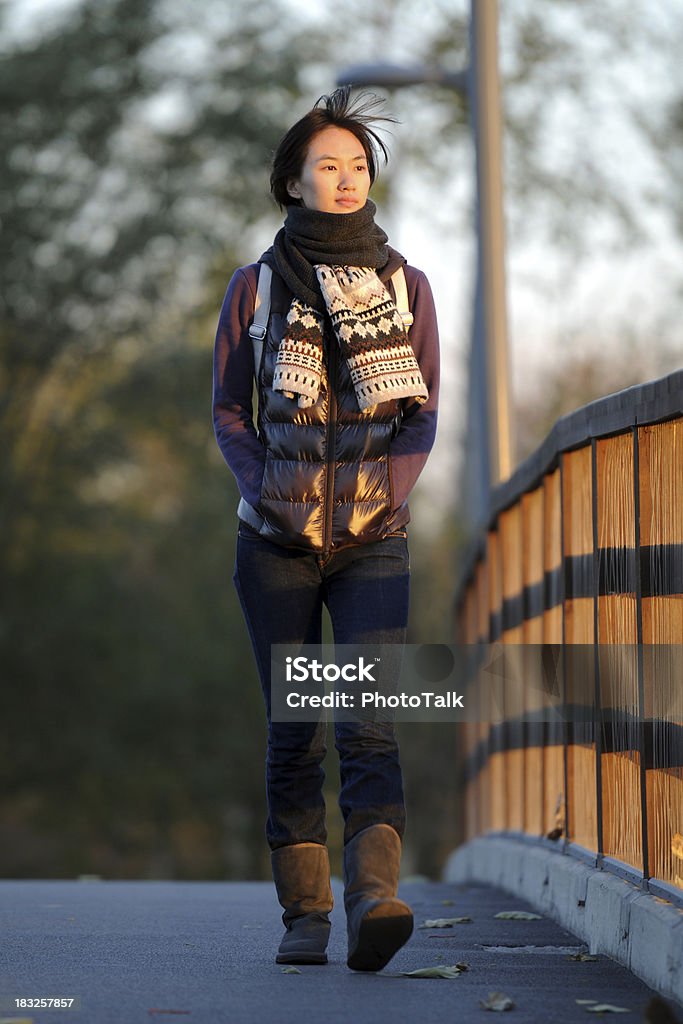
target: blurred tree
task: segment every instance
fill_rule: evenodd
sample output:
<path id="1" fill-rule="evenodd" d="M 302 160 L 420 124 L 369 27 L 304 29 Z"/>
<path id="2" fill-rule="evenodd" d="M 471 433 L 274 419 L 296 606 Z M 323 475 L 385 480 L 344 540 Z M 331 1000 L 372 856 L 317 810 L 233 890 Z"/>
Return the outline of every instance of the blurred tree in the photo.
<path id="1" fill-rule="evenodd" d="M 625 5 L 614 0 L 597 3 L 554 0 L 540 7 L 531 0 L 516 0 L 499 5 L 508 251 L 508 279 L 514 366 L 523 385 L 532 380 L 541 395 L 546 364 L 536 360 L 525 335 L 545 335 L 545 349 L 555 353 L 548 366 L 563 353 L 567 334 L 574 332 L 579 316 L 584 336 L 593 328 L 614 357 L 602 391 L 632 382 L 627 359 L 619 358 L 619 350 L 634 339 L 650 351 L 649 367 L 654 376 L 665 372 L 678 337 L 677 309 L 681 278 L 680 125 L 681 98 L 678 45 L 683 22 L 681 6 L 672 0 L 654 7 L 643 0 Z M 429 224 L 448 260 L 450 238 L 454 277 L 463 271 L 456 242 L 471 235 L 473 161 L 466 99 L 442 87 L 427 85 L 398 90 L 390 103 L 404 123 L 400 131 L 400 166 L 393 202 Z M 436 65 L 453 71 L 467 67 L 469 1 L 428 0 L 417 7 L 406 0 L 376 0 L 369 17 L 361 0 L 349 0 L 358 33 L 339 42 L 335 66 L 375 60 Z"/>
<path id="2" fill-rule="evenodd" d="M 577 253 L 587 255 L 602 230 L 601 244 L 616 246 L 643 241 L 662 225 L 652 220 L 653 210 L 674 221 L 677 207 L 663 174 L 655 178 L 647 172 L 678 157 L 677 133 L 664 130 L 675 125 L 680 99 L 676 90 L 681 9 L 673 0 L 654 9 L 644 0 L 626 6 L 615 0 L 578 4 L 573 0 L 552 0 L 541 9 L 531 0 L 515 0 L 500 6 L 499 36 L 502 96 L 505 118 L 505 177 L 507 209 L 513 243 L 521 236 L 561 245 L 575 258 Z M 429 0 L 417 7 L 408 0 L 375 0 L 369 10 L 362 0 L 348 0 L 355 32 L 337 41 L 335 67 L 366 61 L 435 65 L 453 71 L 466 69 L 468 62 L 469 1 Z M 433 222 L 447 225 L 450 232 L 468 221 L 471 211 L 467 205 L 460 209 L 442 200 L 473 171 L 465 98 L 440 86 L 423 85 L 399 90 L 402 119 L 401 155 L 419 160 L 419 189 Z M 672 116 L 667 120 L 647 101 L 657 94 L 670 96 Z M 654 54 L 657 61 L 657 74 L 651 73 Z"/>
<path id="3" fill-rule="evenodd" d="M 214 444 L 210 422 L 210 345 L 220 300 L 246 228 L 265 215 L 268 153 L 292 116 L 304 43 L 296 23 L 276 1 L 236 13 L 221 3 L 171 5 L 127 0 L 84 0 L 58 26 L 18 43 L 5 36 L 0 74 L 0 214 L 3 234 L 0 321 L 0 491 L 0 639 L 3 673 L 0 695 L 0 874 L 186 875 L 259 877 L 264 867 L 262 772 L 263 731 L 260 693 L 231 586 L 230 522 L 238 494 Z"/>

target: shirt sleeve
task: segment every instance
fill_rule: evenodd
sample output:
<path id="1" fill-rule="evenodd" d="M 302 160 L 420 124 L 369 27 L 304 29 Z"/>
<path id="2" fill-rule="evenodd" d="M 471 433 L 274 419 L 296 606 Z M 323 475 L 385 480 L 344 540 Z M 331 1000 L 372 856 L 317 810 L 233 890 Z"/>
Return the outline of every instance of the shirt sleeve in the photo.
<path id="1" fill-rule="evenodd" d="M 258 507 L 265 462 L 265 450 L 258 437 L 253 419 L 253 404 L 254 362 L 253 343 L 247 332 L 255 310 L 257 268 L 241 268 L 236 271 L 229 283 L 220 314 L 215 341 L 213 371 L 213 419 L 215 436 L 225 461 L 235 476 L 240 493 L 251 506 Z"/>
<path id="2" fill-rule="evenodd" d="M 407 402 L 400 429 L 390 445 L 389 455 L 394 510 L 399 508 L 407 499 L 425 465 L 436 435 L 440 372 L 438 326 L 431 288 L 425 275 L 420 271 L 406 271 L 410 309 L 414 320 L 409 332 L 409 339 L 429 393 L 426 403 Z"/>

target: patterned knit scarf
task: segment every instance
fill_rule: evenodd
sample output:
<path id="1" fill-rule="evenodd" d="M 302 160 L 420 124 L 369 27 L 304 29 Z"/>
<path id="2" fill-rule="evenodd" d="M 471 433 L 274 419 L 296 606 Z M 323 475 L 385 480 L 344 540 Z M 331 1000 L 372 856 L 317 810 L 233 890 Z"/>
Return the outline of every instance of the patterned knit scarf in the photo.
<path id="1" fill-rule="evenodd" d="M 316 265 L 315 271 L 340 349 L 348 368 L 361 411 L 388 400 L 413 397 L 421 404 L 427 400 L 428 392 L 400 316 L 384 284 L 372 268 Z M 288 313 L 285 333 L 278 350 L 272 388 L 298 399 L 299 408 L 313 405 L 318 397 L 323 359 L 323 315 L 295 297 Z"/>
<path id="2" fill-rule="evenodd" d="M 375 270 L 386 266 L 391 257 L 400 257 L 386 245 L 386 235 L 374 222 L 375 205 L 369 199 L 362 210 L 349 214 L 331 214 L 290 206 L 285 226 L 276 237 L 273 249 L 264 258 L 274 265 L 294 294 L 276 361 L 273 389 L 298 400 L 299 408 L 313 405 L 318 397 L 323 364 L 323 336 L 325 312 L 329 315 L 342 355 L 347 364 L 360 409 L 366 409 L 386 400 L 413 397 L 421 405 L 429 396 L 401 318 L 388 291 Z"/>

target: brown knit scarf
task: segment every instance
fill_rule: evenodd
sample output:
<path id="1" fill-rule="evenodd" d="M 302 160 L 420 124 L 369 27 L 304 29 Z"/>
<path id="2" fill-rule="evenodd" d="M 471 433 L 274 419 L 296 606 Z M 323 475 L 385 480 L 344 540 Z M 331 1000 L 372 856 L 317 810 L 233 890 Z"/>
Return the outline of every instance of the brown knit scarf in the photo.
<path id="1" fill-rule="evenodd" d="M 340 349 L 348 367 L 359 407 L 363 410 L 388 400 L 412 397 L 420 404 L 427 400 L 428 392 L 399 313 L 387 289 L 372 268 L 316 265 L 315 271 Z M 278 350 L 272 388 L 297 399 L 300 407 L 312 406 L 318 398 L 323 359 L 323 332 L 324 316 L 295 297 L 288 313 L 285 333 Z"/>
<path id="2" fill-rule="evenodd" d="M 386 235 L 374 222 L 375 205 L 368 199 L 362 210 L 349 214 L 330 214 L 294 206 L 289 208 L 284 228 L 277 234 L 270 259 L 294 294 L 276 361 L 273 388 L 297 399 L 300 408 L 313 405 L 318 397 L 323 364 L 323 335 L 325 312 L 329 315 L 341 353 L 347 364 L 360 410 L 387 400 L 411 397 L 421 404 L 429 395 L 401 318 L 388 291 L 375 270 L 385 267 L 393 251 L 386 244 Z"/>

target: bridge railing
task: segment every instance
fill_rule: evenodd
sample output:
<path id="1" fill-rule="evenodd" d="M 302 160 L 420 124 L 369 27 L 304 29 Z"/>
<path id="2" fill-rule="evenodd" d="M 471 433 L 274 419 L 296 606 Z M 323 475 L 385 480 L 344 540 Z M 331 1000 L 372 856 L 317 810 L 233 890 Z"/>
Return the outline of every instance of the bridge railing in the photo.
<path id="1" fill-rule="evenodd" d="M 532 651 L 553 669 L 538 686 L 526 685 L 523 712 L 489 714 L 483 706 L 477 720 L 460 725 L 466 837 L 505 832 L 563 845 L 565 851 L 623 875 L 667 898 L 683 902 L 683 370 L 667 377 L 599 400 L 558 421 L 545 442 L 495 494 L 492 519 L 468 554 L 456 603 L 459 640 L 485 656 L 498 645 L 526 645 L 518 652 Z M 490 701 L 490 688 L 474 687 L 482 702 Z"/>

